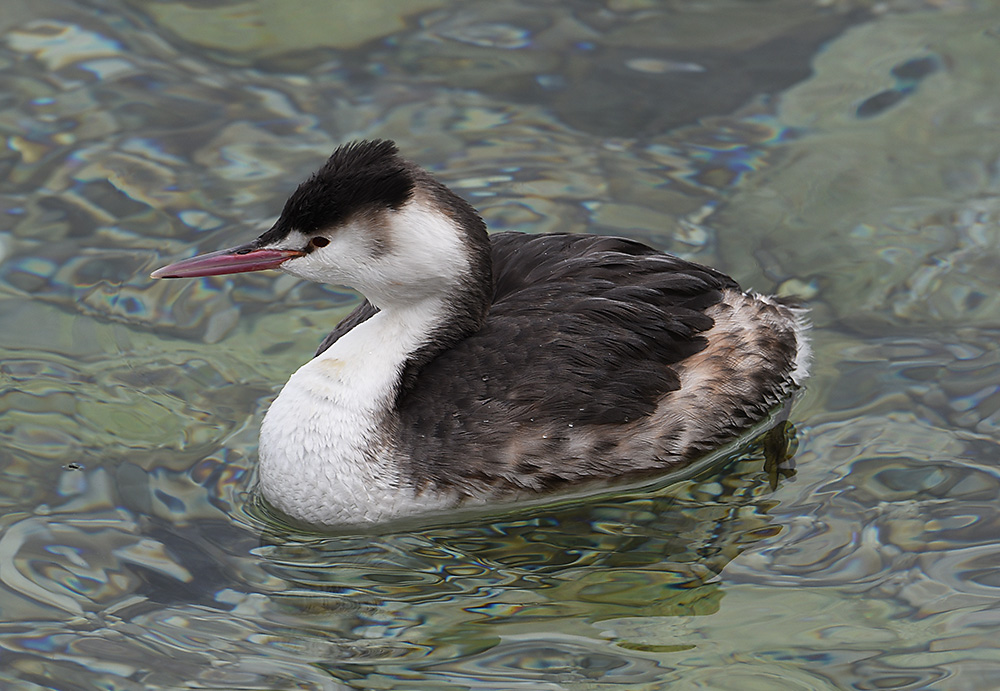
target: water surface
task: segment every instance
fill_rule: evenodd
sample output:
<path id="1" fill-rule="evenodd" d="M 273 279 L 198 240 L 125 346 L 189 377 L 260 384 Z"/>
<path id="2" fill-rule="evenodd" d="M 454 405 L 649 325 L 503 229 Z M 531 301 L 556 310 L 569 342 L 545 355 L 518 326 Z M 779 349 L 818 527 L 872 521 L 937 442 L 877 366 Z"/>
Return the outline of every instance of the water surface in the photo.
<path id="1" fill-rule="evenodd" d="M 1000 11 L 991 0 L 761 1 L 549 3 L 426 0 L 343 6 L 318 0 L 195 3 L 112 0 L 9 2 L 0 19 L 0 351 L 0 686 L 21 689 L 836 689 L 990 689 L 1000 684 L 997 469 L 1000 422 Z M 341 142 L 358 137 L 387 137 L 475 203 L 492 228 L 622 234 L 721 268 L 756 290 L 799 296 L 813 308 L 816 372 L 792 410 L 796 473 L 774 476 L 753 444 L 705 474 L 669 487 L 387 532 L 322 536 L 289 530 L 265 516 L 251 494 L 258 422 L 278 387 L 357 300 L 355 294 L 274 274 L 157 282 L 146 276 L 165 261 L 242 242 L 273 221 L 286 195 Z"/>

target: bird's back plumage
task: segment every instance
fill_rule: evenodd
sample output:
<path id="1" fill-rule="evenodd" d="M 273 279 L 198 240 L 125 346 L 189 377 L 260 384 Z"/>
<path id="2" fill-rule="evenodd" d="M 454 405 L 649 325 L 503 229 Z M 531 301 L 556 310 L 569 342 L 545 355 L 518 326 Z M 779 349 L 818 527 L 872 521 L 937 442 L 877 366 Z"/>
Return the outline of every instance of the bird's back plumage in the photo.
<path id="1" fill-rule="evenodd" d="M 737 333 L 713 334 L 714 314 L 734 312 L 724 300 L 737 301 L 742 312 L 770 312 L 777 320 L 793 318 L 789 306 L 745 295 L 731 278 L 711 268 L 659 252 L 636 241 L 615 237 L 563 234 L 533 235 L 506 231 L 490 236 L 494 283 L 492 303 L 483 326 L 405 375 L 398 395 L 394 434 L 408 453 L 404 464 L 410 477 L 431 489 L 476 494 L 485 486 L 497 494 L 556 489 L 588 479 L 648 474 L 681 464 L 764 414 L 789 393 L 797 349 L 795 331 L 789 324 L 769 334 L 769 343 L 753 345 Z M 735 374 L 726 361 L 751 354 L 754 349 L 767 349 L 766 371 L 730 380 L 724 391 L 680 392 L 688 360 L 708 350 L 720 376 Z M 671 396 L 681 405 L 719 407 L 719 414 L 733 415 L 731 423 L 692 436 L 693 416 L 680 409 L 663 426 L 664 408 L 670 408 Z M 366 300 L 325 338 L 317 354 L 378 311 Z M 646 444 L 633 444 L 638 434 Z"/>

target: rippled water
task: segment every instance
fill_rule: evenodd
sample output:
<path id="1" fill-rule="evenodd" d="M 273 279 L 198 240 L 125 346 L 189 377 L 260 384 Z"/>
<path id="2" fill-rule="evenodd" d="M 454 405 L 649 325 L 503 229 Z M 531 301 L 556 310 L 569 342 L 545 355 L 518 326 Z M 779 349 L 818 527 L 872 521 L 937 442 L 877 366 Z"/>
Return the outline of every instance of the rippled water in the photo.
<path id="1" fill-rule="evenodd" d="M 451 1 L 365 2 L 41 0 L 6 3 L 0 21 L 0 350 L 0 687 L 16 689 L 927 689 L 991 689 L 1000 686 L 999 514 L 1000 354 L 1000 10 L 992 0 L 709 0 L 700 3 Z M 280 526 L 249 495 L 259 419 L 277 388 L 357 299 L 350 293 L 271 274 L 157 283 L 147 273 L 167 260 L 244 241 L 275 217 L 286 194 L 340 142 L 360 136 L 388 137 L 476 203 L 493 229 L 621 233 L 722 268 L 753 288 L 801 296 L 813 307 L 816 373 L 791 411 L 796 473 L 766 468 L 758 444 L 735 451 L 698 477 L 651 490 L 367 534 L 313 535 Z"/>

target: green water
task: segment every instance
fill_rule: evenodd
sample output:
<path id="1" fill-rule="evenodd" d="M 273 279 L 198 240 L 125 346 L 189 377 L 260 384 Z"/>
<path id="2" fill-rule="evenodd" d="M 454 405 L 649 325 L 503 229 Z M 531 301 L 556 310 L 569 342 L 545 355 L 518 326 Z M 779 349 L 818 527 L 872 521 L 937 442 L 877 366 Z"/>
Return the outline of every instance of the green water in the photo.
<path id="1" fill-rule="evenodd" d="M 1000 550 L 996 546 L 1000 490 L 1000 7 L 990 0 L 760 0 L 545 2 L 419 0 L 415 2 L 40 0 L 8 2 L 0 15 L 0 358 L 0 685 L 5 689 L 413 689 L 992 689 L 1000 686 Z M 624 234 L 720 268 L 754 289 L 802 297 L 813 310 L 816 372 L 792 409 L 796 473 L 775 479 L 751 445 L 695 479 L 648 491 L 359 535 L 319 535 L 290 532 L 266 517 L 251 492 L 258 422 L 278 387 L 357 300 L 353 294 L 271 273 L 186 281 L 151 281 L 147 273 L 168 260 L 244 242 L 274 219 L 286 195 L 341 142 L 362 136 L 390 138 L 476 205 L 492 228 Z"/>

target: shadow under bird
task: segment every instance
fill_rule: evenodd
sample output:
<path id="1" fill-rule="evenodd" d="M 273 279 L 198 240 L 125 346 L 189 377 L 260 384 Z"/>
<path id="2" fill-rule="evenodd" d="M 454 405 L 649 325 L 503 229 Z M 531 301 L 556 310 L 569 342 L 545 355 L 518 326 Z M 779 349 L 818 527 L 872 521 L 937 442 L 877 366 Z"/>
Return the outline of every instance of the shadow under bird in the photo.
<path id="1" fill-rule="evenodd" d="M 248 244 L 176 262 L 151 274 L 156 278 L 198 277 L 272 269 L 313 281 L 352 287 L 367 298 L 324 339 L 315 356 L 291 376 L 263 419 L 259 448 L 259 489 L 269 503 L 295 520 L 318 526 L 373 523 L 457 507 L 524 500 L 616 481 L 653 478 L 684 466 L 751 429 L 794 392 L 807 374 L 809 351 L 803 312 L 779 299 L 743 291 L 731 277 L 627 239 L 588 235 L 503 232 L 490 235 L 475 209 L 420 167 L 402 158 L 391 141 L 361 141 L 339 147 L 320 170 L 294 190 L 275 225 Z"/>

